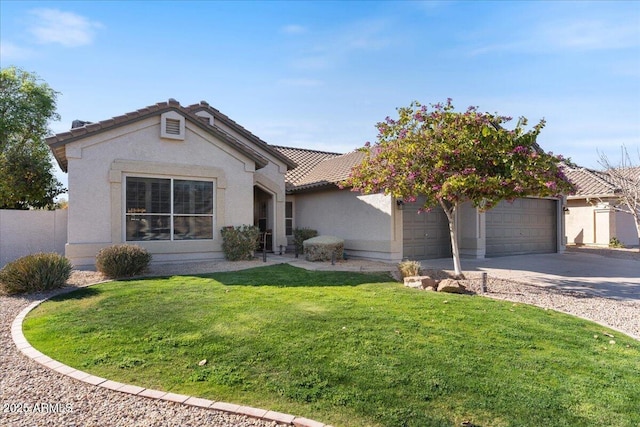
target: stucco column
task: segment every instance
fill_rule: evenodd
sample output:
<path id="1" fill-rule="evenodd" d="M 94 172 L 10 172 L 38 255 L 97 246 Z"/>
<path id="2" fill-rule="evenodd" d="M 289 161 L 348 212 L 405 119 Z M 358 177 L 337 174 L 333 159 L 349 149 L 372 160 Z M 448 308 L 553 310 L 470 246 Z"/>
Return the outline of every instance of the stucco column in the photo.
<path id="1" fill-rule="evenodd" d="M 474 258 L 484 258 L 486 253 L 486 231 L 485 233 L 486 224 L 485 213 L 468 202 L 461 205 L 459 210 L 457 219 L 458 225 L 458 238 L 460 253 L 461 257 Z"/>

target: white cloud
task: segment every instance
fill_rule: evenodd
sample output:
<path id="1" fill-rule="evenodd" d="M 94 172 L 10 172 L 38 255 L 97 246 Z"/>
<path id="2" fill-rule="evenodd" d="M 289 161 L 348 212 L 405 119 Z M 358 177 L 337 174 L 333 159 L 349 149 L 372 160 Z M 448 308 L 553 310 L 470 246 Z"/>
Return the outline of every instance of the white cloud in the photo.
<path id="1" fill-rule="evenodd" d="M 23 60 L 29 58 L 33 55 L 33 51 L 27 48 L 21 47 L 10 42 L 0 41 L 0 57 L 5 61 Z"/>
<path id="2" fill-rule="evenodd" d="M 558 22 L 552 26 L 540 29 L 539 33 L 545 43 L 552 47 L 554 46 L 561 49 L 584 50 L 619 49 L 636 46 L 640 45 L 640 28 L 637 23 L 613 22 L 606 22 L 593 19 L 573 22 Z"/>
<path id="3" fill-rule="evenodd" d="M 301 25 L 291 24 L 292 25 L 287 25 L 281 28 L 282 33 L 294 35 L 306 33 L 307 29 Z"/>
<path id="4" fill-rule="evenodd" d="M 513 39 L 507 42 L 490 43 L 474 48 L 470 51 L 471 55 L 481 55 L 496 52 L 541 53 L 554 53 L 572 51 L 616 50 L 640 46 L 640 28 L 636 22 L 627 22 L 620 20 L 614 22 L 603 19 L 567 19 L 535 23 L 530 27 L 524 25 L 513 35 Z"/>
<path id="5" fill-rule="evenodd" d="M 319 36 L 314 45 L 309 46 L 307 50 L 291 61 L 291 65 L 298 69 L 313 70 L 330 68 L 338 63 L 347 59 L 356 52 L 373 52 L 382 50 L 392 45 L 394 40 L 389 35 L 390 24 L 386 20 L 378 19 L 371 19 L 352 23 L 345 27 L 335 30 L 329 30 Z"/>
<path id="6" fill-rule="evenodd" d="M 76 47 L 92 44 L 96 31 L 104 26 L 99 22 L 91 21 L 85 17 L 71 12 L 65 12 L 55 9 L 34 9 L 29 12 L 35 19 L 28 30 L 36 37 L 36 41 L 41 44 L 59 44 L 66 47 Z"/>

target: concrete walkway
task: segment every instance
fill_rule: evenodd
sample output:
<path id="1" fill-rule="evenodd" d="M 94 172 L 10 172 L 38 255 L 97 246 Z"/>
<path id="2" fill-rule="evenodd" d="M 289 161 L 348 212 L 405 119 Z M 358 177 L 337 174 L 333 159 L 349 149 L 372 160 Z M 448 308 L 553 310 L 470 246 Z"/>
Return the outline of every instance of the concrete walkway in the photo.
<path id="1" fill-rule="evenodd" d="M 474 259 L 461 259 L 462 271 L 486 272 L 492 277 L 503 278 L 543 286 L 550 286 L 566 290 L 576 290 L 607 298 L 612 298 L 621 300 L 640 301 L 640 261 L 631 259 L 617 259 L 591 254 L 579 253 L 570 251 L 560 254 L 522 255 L 496 258 Z M 451 258 L 420 261 L 425 269 L 434 269 L 453 270 L 453 263 Z"/>

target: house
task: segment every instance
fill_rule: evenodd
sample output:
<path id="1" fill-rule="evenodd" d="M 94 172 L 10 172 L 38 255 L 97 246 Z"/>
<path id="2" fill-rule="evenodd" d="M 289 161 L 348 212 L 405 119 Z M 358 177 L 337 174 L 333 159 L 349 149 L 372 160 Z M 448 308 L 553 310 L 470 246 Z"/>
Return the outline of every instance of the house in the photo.
<path id="1" fill-rule="evenodd" d="M 382 194 L 364 195 L 339 188 L 338 184 L 363 157 L 361 152 L 342 154 L 270 145 L 204 101 L 184 107 L 173 99 L 97 123 L 77 122 L 72 130 L 49 137 L 47 142 L 62 170 L 68 172 L 69 198 L 68 235 L 65 254 L 77 266 L 93 266 L 96 253 L 105 246 L 129 242 L 146 247 L 154 256 L 154 262 L 219 259 L 223 257 L 220 231 L 221 227 L 253 224 L 270 231 L 268 248 L 275 251 L 292 243 L 293 228 L 306 227 L 343 238 L 348 256 L 392 261 L 446 257 L 451 255 L 447 219 L 441 210 L 420 214 L 419 203 L 402 203 Z M 562 251 L 564 247 L 562 200 L 526 198 L 504 203 L 485 213 L 466 205 L 459 213 L 460 246 L 462 255 L 476 257 Z"/>
<path id="2" fill-rule="evenodd" d="M 615 209 L 619 204 L 620 189 L 613 184 L 606 173 L 577 166 L 564 168 L 565 174 L 576 187 L 576 194 L 567 197 L 565 216 L 567 244 L 608 246 L 612 238 L 616 238 L 626 246 L 633 246 L 638 245 L 638 233 L 632 215 Z M 628 169 L 631 179 L 640 183 L 640 167 Z"/>

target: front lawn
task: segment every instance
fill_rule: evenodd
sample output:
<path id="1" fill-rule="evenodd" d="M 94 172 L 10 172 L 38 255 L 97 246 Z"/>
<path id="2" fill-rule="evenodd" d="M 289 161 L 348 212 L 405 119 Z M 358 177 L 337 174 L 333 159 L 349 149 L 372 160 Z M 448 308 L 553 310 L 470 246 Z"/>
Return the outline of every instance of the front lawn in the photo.
<path id="1" fill-rule="evenodd" d="M 311 272 L 284 264 L 235 272 L 111 282 L 83 289 L 42 304 L 27 317 L 23 331 L 33 346 L 63 363 L 105 378 L 147 387 L 290 413 L 338 426 L 458 426 L 465 420 L 479 426 L 640 426 L 640 342 L 592 323 L 549 310 L 474 296 L 429 293 L 405 288 L 385 275 L 337 272 Z"/>

